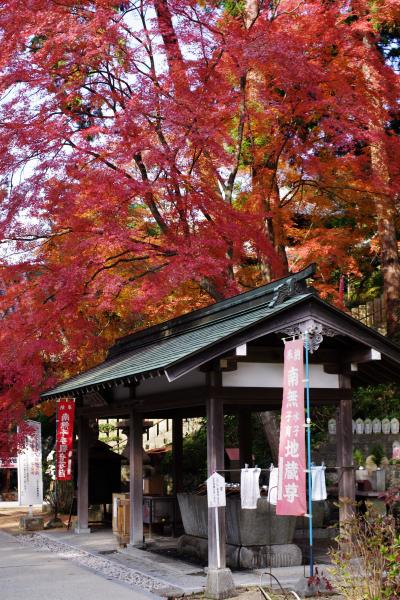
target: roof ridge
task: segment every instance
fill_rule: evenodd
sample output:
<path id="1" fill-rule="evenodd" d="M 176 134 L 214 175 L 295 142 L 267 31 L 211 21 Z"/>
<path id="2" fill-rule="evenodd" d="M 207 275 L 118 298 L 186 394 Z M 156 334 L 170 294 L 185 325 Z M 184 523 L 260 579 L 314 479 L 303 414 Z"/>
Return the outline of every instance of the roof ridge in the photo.
<path id="1" fill-rule="evenodd" d="M 166 329 L 166 335 L 151 341 L 143 339 L 143 344 L 139 344 L 132 348 L 127 349 L 125 353 L 114 355 L 104 362 L 110 362 L 118 357 L 122 359 L 124 355 L 131 353 L 135 350 L 139 350 L 156 343 L 161 343 L 166 340 L 186 334 L 190 332 L 197 331 L 207 327 L 211 324 L 216 324 L 233 319 L 244 314 L 251 314 L 251 313 L 266 307 L 273 308 L 276 304 L 280 304 L 289 298 L 297 295 L 299 296 L 314 295 L 312 291 L 303 290 L 305 291 L 301 294 L 288 294 L 277 303 L 278 297 L 276 300 L 268 298 L 266 301 L 252 306 L 248 306 L 239 311 L 224 315 L 211 321 L 205 321 L 177 331 L 171 330 L 169 333 Z M 281 284 L 278 288 L 282 287 L 286 284 Z"/>
<path id="2" fill-rule="evenodd" d="M 128 348 L 124 349 L 124 347 L 133 347 L 138 348 L 148 344 L 152 338 L 155 341 L 164 339 L 173 335 L 172 328 L 183 326 L 188 322 L 195 321 L 214 315 L 218 312 L 231 309 L 241 304 L 262 298 L 262 296 L 270 296 L 278 291 L 286 284 L 292 281 L 297 282 L 301 282 L 314 275 L 316 268 L 315 262 L 302 269 L 302 270 L 254 289 L 250 290 L 215 303 L 201 309 L 195 310 L 175 318 L 141 330 L 118 339 L 110 349 L 106 360 L 110 360 L 115 357 L 128 352 Z M 219 321 L 219 319 L 213 319 L 213 323 Z M 171 332 L 164 337 L 163 333 Z M 240 310 L 233 314 L 242 313 Z M 202 326 L 199 324 L 194 330 Z M 246 307 L 247 311 L 252 307 Z M 187 327 L 184 331 L 188 331 Z"/>

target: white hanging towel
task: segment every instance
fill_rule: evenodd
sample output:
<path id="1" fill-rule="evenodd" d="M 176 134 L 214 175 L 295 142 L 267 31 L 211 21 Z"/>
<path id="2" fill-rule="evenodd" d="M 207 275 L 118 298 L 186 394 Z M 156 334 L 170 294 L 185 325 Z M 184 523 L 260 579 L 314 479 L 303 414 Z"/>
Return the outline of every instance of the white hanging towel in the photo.
<path id="1" fill-rule="evenodd" d="M 325 476 L 325 466 L 311 466 L 312 482 L 312 501 L 318 501 L 325 500 L 327 497 L 326 485 Z"/>
<path id="2" fill-rule="evenodd" d="M 245 509 L 257 509 L 257 501 L 260 496 L 259 481 L 260 474 L 261 470 L 260 468 L 246 468 L 241 470 L 241 481 L 240 485 L 241 501 L 241 507 Z"/>
<path id="3" fill-rule="evenodd" d="M 270 473 L 268 491 L 268 502 L 273 505 L 277 504 L 278 479 L 278 468 L 274 467 L 276 468 L 271 469 Z"/>

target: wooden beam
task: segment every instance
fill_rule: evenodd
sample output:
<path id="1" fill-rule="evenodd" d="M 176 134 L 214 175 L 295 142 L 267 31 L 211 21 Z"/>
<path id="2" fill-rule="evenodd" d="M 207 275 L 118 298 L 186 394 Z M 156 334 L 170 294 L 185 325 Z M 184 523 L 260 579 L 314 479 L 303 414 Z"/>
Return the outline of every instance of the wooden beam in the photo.
<path id="1" fill-rule="evenodd" d="M 78 534 L 91 532 L 88 526 L 89 486 L 89 437 L 90 431 L 88 418 L 81 416 L 77 418 L 78 449 L 77 450 L 77 466 L 78 470 L 77 487 L 77 526 L 74 532 Z"/>
<path id="2" fill-rule="evenodd" d="M 143 420 L 141 415 L 139 415 L 132 409 L 130 413 L 129 442 L 130 493 L 130 545 L 137 547 L 143 547 L 143 450 L 142 446 L 143 434 Z"/>
<path id="3" fill-rule="evenodd" d="M 176 417 L 173 419 L 172 432 L 173 474 L 173 491 L 174 495 L 183 491 L 182 467 L 183 449 L 183 434 L 182 417 Z"/>
<path id="4" fill-rule="evenodd" d="M 101 407 L 93 407 L 83 406 L 76 409 L 77 416 L 82 416 L 94 418 L 103 418 L 124 417 L 128 418 L 131 409 L 133 405 L 132 403 L 128 404 L 121 405 L 117 404 L 112 404 L 107 406 Z"/>
<path id="5" fill-rule="evenodd" d="M 231 359 L 241 363 L 255 362 L 260 363 L 269 363 L 276 364 L 283 363 L 283 344 L 281 349 L 279 345 L 275 346 L 267 346 L 247 344 L 247 356 L 238 356 L 232 351 L 224 354 L 220 357 L 229 360 Z M 317 353 L 310 355 L 309 360 L 310 364 L 333 363 L 339 362 L 340 353 L 335 350 L 323 348 L 319 348 Z"/>
<path id="6" fill-rule="evenodd" d="M 282 387 L 271 388 L 263 387 L 222 387 L 216 388 L 213 392 L 216 397 L 221 399 L 226 403 L 232 404 L 236 403 L 245 406 L 252 403 L 263 404 L 267 407 L 272 404 L 277 402 L 281 403 L 282 399 Z M 310 400 L 317 403 L 323 401 L 335 404 L 339 401 L 338 396 L 339 388 L 311 388 L 310 393 Z M 341 390 L 342 398 L 344 393 L 346 398 L 352 398 L 351 390 Z"/>
<path id="7" fill-rule="evenodd" d="M 209 393 L 208 386 L 197 386 L 195 387 L 168 391 L 144 396 L 140 396 L 136 398 L 135 410 L 142 413 L 146 413 L 150 411 L 159 409 L 163 410 L 170 409 L 177 409 L 196 406 L 204 406 Z"/>
<path id="8" fill-rule="evenodd" d="M 359 364 L 362 363 L 366 363 L 374 361 L 380 361 L 382 357 L 381 353 L 376 350 L 372 348 L 366 348 L 368 349 L 346 353 L 344 357 L 343 362 L 350 363 L 355 363 Z"/>
<path id="9" fill-rule="evenodd" d="M 224 417 L 222 401 L 210 394 L 207 404 L 207 461 L 208 477 L 216 471 L 220 469 L 224 469 Z M 224 569 L 226 565 L 225 530 L 225 508 L 218 508 L 219 542 L 219 560 L 217 553 L 216 520 L 215 509 L 212 508 L 208 510 L 208 565 L 209 569 Z"/>

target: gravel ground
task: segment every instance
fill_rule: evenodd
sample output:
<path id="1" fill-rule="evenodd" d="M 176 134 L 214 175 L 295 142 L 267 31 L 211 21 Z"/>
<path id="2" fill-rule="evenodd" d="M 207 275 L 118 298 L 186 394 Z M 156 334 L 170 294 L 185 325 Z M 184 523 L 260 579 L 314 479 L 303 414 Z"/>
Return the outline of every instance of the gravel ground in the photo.
<path id="1" fill-rule="evenodd" d="M 171 585 L 167 587 L 165 582 L 156 579 L 138 572 L 126 566 L 119 565 L 113 561 L 103 557 L 95 555 L 83 550 L 79 550 L 59 541 L 55 541 L 40 533 L 33 533 L 29 534 L 20 534 L 15 536 L 18 541 L 26 545 L 33 546 L 36 550 L 50 552 L 60 558 L 70 560 L 79 565 L 88 568 L 97 573 L 107 578 L 122 582 L 133 587 L 139 587 L 158 596 L 178 597 L 182 596 L 182 590 L 179 588 L 174 589 Z M 236 598 L 238 600 L 265 600 L 258 589 L 251 588 L 238 591 Z M 343 600 L 343 597 L 334 594 L 329 596 L 322 596 L 330 600 Z M 192 598 L 197 600 L 205 597 L 197 593 Z M 311 598 L 308 600 L 317 600 L 317 598 Z M 275 590 L 273 594 L 278 594 Z M 321 596 L 318 597 L 321 600 Z"/>
<path id="2" fill-rule="evenodd" d="M 126 566 L 121 566 L 110 560 L 90 553 L 82 550 L 79 550 L 61 542 L 52 540 L 41 534 L 33 533 L 31 534 L 22 534 L 15 536 L 18 541 L 23 544 L 32 546 L 39 551 L 47 551 L 57 555 L 57 557 L 73 561 L 73 562 L 90 569 L 97 573 L 132 586 L 137 586 L 145 590 L 162 596 L 162 592 L 166 589 L 166 583 L 140 573 Z M 173 595 L 181 596 L 182 592 L 178 587 Z M 167 596 L 171 596 L 174 591 L 169 585 Z"/>

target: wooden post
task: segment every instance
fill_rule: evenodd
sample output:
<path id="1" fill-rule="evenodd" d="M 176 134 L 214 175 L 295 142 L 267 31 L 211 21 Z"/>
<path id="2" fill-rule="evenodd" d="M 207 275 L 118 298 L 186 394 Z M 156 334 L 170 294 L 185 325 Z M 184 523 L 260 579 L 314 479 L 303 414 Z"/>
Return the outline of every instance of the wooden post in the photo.
<path id="1" fill-rule="evenodd" d="M 182 471 L 183 442 L 183 434 L 182 417 L 173 417 L 172 441 L 173 463 L 173 492 L 175 496 L 183 490 Z"/>
<path id="2" fill-rule="evenodd" d="M 352 420 L 352 399 L 341 399 L 339 407 L 339 419 L 337 431 L 339 432 L 338 443 L 338 464 L 341 468 L 339 472 L 339 483 L 340 523 L 342 523 L 350 518 L 354 511 L 352 504 L 355 499 L 355 478 L 353 462 L 353 443 Z M 350 375 L 340 375 L 340 389 L 351 389 L 351 380 Z"/>
<path id="3" fill-rule="evenodd" d="M 143 443 L 142 439 L 143 433 L 143 424 L 142 417 L 134 412 L 133 408 L 130 412 L 129 441 L 129 455 L 130 477 L 130 545 L 137 547 L 143 546 Z"/>
<path id="4" fill-rule="evenodd" d="M 252 448 L 251 419 L 251 412 L 247 410 L 240 410 L 238 416 L 238 427 L 239 449 L 239 456 L 240 466 L 242 469 L 246 463 L 251 466 L 253 465 Z"/>
<path id="5" fill-rule="evenodd" d="M 90 529 L 88 525 L 89 487 L 89 422 L 87 417 L 81 416 L 77 418 L 77 431 L 78 437 L 77 460 L 78 477 L 77 484 L 77 527 L 74 529 L 76 534 L 90 533 Z"/>
<path id="6" fill-rule="evenodd" d="M 225 516 L 225 507 L 208 509 L 208 567 L 206 588 L 205 593 L 206 597 L 218 600 L 232 596 L 235 589 L 231 570 L 226 568 L 226 539 Z M 214 398 L 212 388 L 211 393 L 207 401 L 207 457 L 208 477 L 216 471 L 224 468 L 224 417 L 222 400 Z M 216 379 L 218 374 L 213 374 Z"/>
<path id="7" fill-rule="evenodd" d="M 223 408 L 222 401 L 211 397 L 207 403 L 207 455 L 208 477 L 219 469 L 224 469 L 224 427 Z M 222 507 L 218 509 L 220 558 L 218 562 L 217 554 L 216 533 L 215 509 L 208 509 L 208 560 L 209 568 L 216 569 L 220 563 L 221 568 L 225 568 L 226 564 L 225 543 L 225 509 Z"/>

